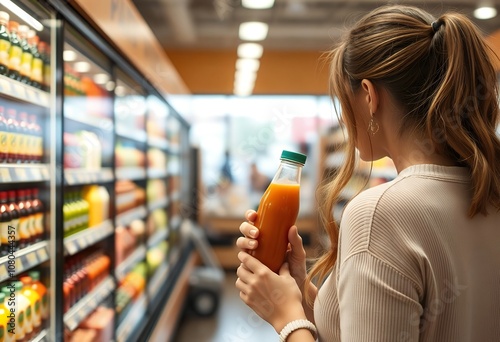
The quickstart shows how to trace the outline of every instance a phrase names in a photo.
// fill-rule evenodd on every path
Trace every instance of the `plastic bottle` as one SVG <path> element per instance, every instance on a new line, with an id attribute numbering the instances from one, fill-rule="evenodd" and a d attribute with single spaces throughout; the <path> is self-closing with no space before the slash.
<path id="1" fill-rule="evenodd" d="M 23 276 L 19 278 L 19 279 L 23 286 L 21 293 L 28 299 L 30 303 L 32 320 L 33 328 L 33 335 L 37 335 L 41 330 L 41 300 L 40 296 L 36 291 L 32 289 L 32 281 L 31 277 L 27 276 Z"/>
<path id="2" fill-rule="evenodd" d="M 18 190 L 17 192 L 18 204 L 20 211 L 19 231 L 20 237 L 19 248 L 21 249 L 26 247 L 30 245 L 31 237 L 29 227 L 30 220 L 32 212 L 27 210 L 25 200 L 25 190 Z"/>
<path id="3" fill-rule="evenodd" d="M 288 244 L 288 232 L 290 227 L 294 225 L 299 212 L 300 192 L 300 181 L 302 166 L 305 164 L 306 156 L 302 154 L 288 151 L 283 151 L 281 157 L 281 162 L 275 176 L 262 197 L 257 212 L 257 218 L 254 224 L 259 230 L 258 247 L 250 253 L 277 274 L 284 261 Z"/>
<path id="4" fill-rule="evenodd" d="M 3 11 L 0 11 L 0 75 L 8 75 L 9 59 L 9 52 L 11 44 L 10 36 L 9 32 L 7 28 L 10 17 L 9 14 Z"/>
<path id="5" fill-rule="evenodd" d="M 34 210 L 32 203 L 32 194 L 31 189 L 27 189 L 25 190 L 26 196 L 25 201 L 25 205 L 28 212 L 30 214 L 28 224 L 28 229 L 30 233 L 30 239 L 29 243 L 34 244 L 37 240 L 37 232 L 35 227 L 35 223 L 36 213 Z"/>
<path id="6" fill-rule="evenodd" d="M 14 227 L 15 231 L 15 242 L 8 247 L 9 248 L 7 252 L 8 253 L 13 250 L 16 251 L 19 249 L 20 241 L 19 227 L 20 215 L 20 210 L 16 201 L 16 191 L 12 190 L 8 191 L 9 209 L 11 214 L 12 220 L 11 226 Z"/>
<path id="7" fill-rule="evenodd" d="M 27 320 L 27 309 L 29 306 L 29 302 L 17 289 L 17 282 L 13 282 L 3 287 L 1 291 L 5 296 L 4 304 L 10 310 L 8 311 L 14 310 L 15 316 L 15 341 L 27 341 L 27 332 L 30 331 L 28 325 L 30 324 Z M 22 282 L 21 287 L 22 289 Z"/>
<path id="8" fill-rule="evenodd" d="M 15 329 L 15 321 L 10 321 L 12 317 L 8 317 L 12 315 L 12 314 L 8 308 L 5 304 L 6 300 L 5 301 L 6 296 L 4 292 L 0 292 L 0 341 L 5 342 L 16 342 L 15 334 L 12 333 L 12 329 Z"/>
<path id="9" fill-rule="evenodd" d="M 41 163 L 43 156 L 43 134 L 42 130 L 40 126 L 37 122 L 37 116 L 33 114 L 29 116 L 29 123 L 30 129 L 33 135 L 33 141 L 32 139 L 33 149 L 33 153 L 32 162 L 37 163 Z"/>
<path id="10" fill-rule="evenodd" d="M 18 148 L 19 128 L 19 124 L 16 118 L 16 111 L 13 109 L 7 109 L 7 122 L 8 138 L 7 142 L 8 146 L 8 163 L 17 163 L 18 159 Z"/>
<path id="11" fill-rule="evenodd" d="M 30 83 L 33 87 L 40 89 L 42 85 L 43 79 L 43 61 L 38 49 L 39 39 L 34 30 L 29 30 L 27 37 L 28 44 L 33 56 L 31 68 Z"/>
<path id="12" fill-rule="evenodd" d="M 41 299 L 41 307 L 40 309 L 42 321 L 42 326 L 46 326 L 45 325 L 49 317 L 49 301 L 47 288 L 45 286 L 40 280 L 40 273 L 37 271 L 32 271 L 28 273 L 32 280 L 31 286 L 33 290 L 37 291 Z"/>
<path id="13" fill-rule="evenodd" d="M 5 117 L 4 111 L 4 107 L 0 105 L 0 163 L 6 163 L 8 159 L 9 148 L 8 147 L 8 135 L 7 121 Z"/>
<path id="14" fill-rule="evenodd" d="M 25 163 L 29 162 L 31 152 L 30 151 L 30 133 L 28 118 L 28 114 L 25 112 L 20 112 L 18 121 L 19 125 L 18 146 L 18 162 Z"/>
<path id="15" fill-rule="evenodd" d="M 43 63 L 43 77 L 42 88 L 45 92 L 50 90 L 51 78 L 50 55 L 50 51 L 49 47 L 45 42 L 41 41 L 38 45 L 38 49 L 42 59 Z"/>
<path id="16" fill-rule="evenodd" d="M 34 223 L 36 234 L 36 243 L 44 239 L 45 230 L 44 227 L 44 216 L 45 216 L 43 204 L 39 198 L 39 190 L 35 187 L 32 191 L 32 207 L 34 211 L 35 219 Z"/>
<path id="17" fill-rule="evenodd" d="M 10 37 L 11 45 L 9 51 L 9 70 L 8 77 L 20 81 L 21 79 L 20 68 L 21 70 L 21 61 L 23 52 L 21 44 L 18 35 L 18 31 L 19 23 L 14 21 L 10 21 L 8 27 L 10 33 Z"/>
<path id="18" fill-rule="evenodd" d="M 9 251 L 9 233 L 11 229 L 12 225 L 12 219 L 7 200 L 7 191 L 0 191 L 0 221 L 1 243 L 1 247 L 2 255 L 7 255 Z"/>
<path id="19" fill-rule="evenodd" d="M 32 65 L 33 55 L 29 45 L 28 46 L 27 37 L 29 29 L 27 25 L 19 25 L 18 31 L 20 43 L 22 50 L 21 65 L 20 70 L 21 78 L 21 82 L 26 84 L 30 84 L 31 67 Z"/>

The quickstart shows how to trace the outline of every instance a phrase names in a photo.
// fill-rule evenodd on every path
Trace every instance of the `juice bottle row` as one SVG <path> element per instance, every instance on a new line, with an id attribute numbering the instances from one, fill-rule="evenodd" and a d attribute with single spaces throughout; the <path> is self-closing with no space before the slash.
<path id="1" fill-rule="evenodd" d="M 37 123 L 37 116 L 33 114 L 30 115 L 26 112 L 18 112 L 14 109 L 10 108 L 5 111 L 4 107 L 0 105 L 0 163 L 40 163 L 43 158 L 43 134 L 41 126 Z"/>
<path id="2" fill-rule="evenodd" d="M 147 272 L 147 267 L 145 263 L 138 263 L 131 272 L 127 274 L 122 282 L 118 288 L 116 292 L 116 311 L 120 321 L 125 316 L 128 311 L 127 309 L 130 308 L 129 304 L 133 301 L 137 299 L 143 292 L 146 284 Z"/>
<path id="3" fill-rule="evenodd" d="M 48 91 L 50 83 L 50 58 L 49 47 L 45 42 L 41 41 L 34 30 L 30 30 L 27 25 L 21 25 L 15 21 L 9 21 L 10 15 L 6 12 L 0 11 L 0 74 L 5 75 L 14 80 Z"/>
<path id="4" fill-rule="evenodd" d="M 69 191 L 64 194 L 63 215 L 64 238 L 66 237 L 101 223 L 109 218 L 109 194 L 106 188 L 102 186 L 93 185 L 83 187 L 81 190 Z"/>
<path id="5" fill-rule="evenodd" d="M 29 275 L 21 276 L 18 281 L 10 282 L 2 286 L 0 294 L 0 336 L 3 341 L 23 342 L 28 341 L 37 336 L 46 325 L 49 317 L 49 306 L 48 291 L 44 284 L 40 282 L 40 275 L 38 271 L 31 271 Z"/>
<path id="6" fill-rule="evenodd" d="M 0 191 L 0 205 L 1 245 L 0 250 L 2 255 L 6 255 L 35 243 L 44 239 L 44 235 L 45 231 L 44 226 L 44 207 L 38 196 L 38 189 L 24 189 L 20 190 Z"/>
<path id="7" fill-rule="evenodd" d="M 93 250 L 80 253 L 65 260 L 64 272 L 63 293 L 64 299 L 64 306 L 63 311 L 65 313 L 77 302 L 86 295 L 109 275 L 111 261 L 109 257 L 99 250 Z"/>

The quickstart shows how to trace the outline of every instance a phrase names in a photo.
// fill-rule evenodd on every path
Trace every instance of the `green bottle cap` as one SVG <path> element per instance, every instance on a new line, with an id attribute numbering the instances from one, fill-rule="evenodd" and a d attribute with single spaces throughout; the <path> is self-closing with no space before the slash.
<path id="1" fill-rule="evenodd" d="M 295 152 L 284 150 L 283 149 L 280 160 L 285 160 L 295 162 L 304 165 L 306 161 L 307 156 L 303 154 Z"/>
<path id="2" fill-rule="evenodd" d="M 30 273 L 29 271 L 29 276 L 32 278 L 33 282 L 39 281 L 40 279 L 40 273 L 37 271 L 31 271 Z"/>
<path id="3" fill-rule="evenodd" d="M 0 303 L 3 303 L 5 299 L 5 294 L 2 292 L 0 292 Z"/>

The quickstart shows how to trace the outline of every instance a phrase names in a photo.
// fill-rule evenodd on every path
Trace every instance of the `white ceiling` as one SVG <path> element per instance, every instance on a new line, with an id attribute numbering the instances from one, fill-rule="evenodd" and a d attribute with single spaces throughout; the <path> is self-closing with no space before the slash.
<path id="1" fill-rule="evenodd" d="M 161 44 L 167 49 L 235 49 L 240 42 L 238 32 L 239 24 L 246 21 L 262 21 L 269 24 L 268 38 L 262 42 L 265 49 L 288 50 L 308 50 L 323 51 L 329 49 L 342 31 L 358 18 L 374 8 L 389 3 L 385 1 L 293 0 L 276 0 L 273 8 L 266 10 L 258 10 L 242 8 L 240 0 L 132 0 L 152 29 Z M 473 18 L 472 11 L 483 1 L 451 0 L 429 0 L 427 1 L 393 1 L 389 2 L 419 6 L 436 15 L 448 10 L 456 10 Z M 500 28 L 500 15 L 495 18 L 486 20 L 474 20 L 487 34 Z M 500 0 L 490 2 L 500 10 Z"/>

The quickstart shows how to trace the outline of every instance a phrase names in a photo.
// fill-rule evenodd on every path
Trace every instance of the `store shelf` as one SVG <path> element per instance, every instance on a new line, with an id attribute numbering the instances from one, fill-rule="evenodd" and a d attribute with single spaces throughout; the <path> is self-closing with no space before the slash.
<path id="1" fill-rule="evenodd" d="M 145 131 L 141 130 L 131 130 L 125 127 L 122 127 L 117 125 L 116 130 L 116 135 L 120 137 L 135 141 L 137 142 L 144 143 L 147 141 L 147 135 Z"/>
<path id="2" fill-rule="evenodd" d="M 115 284 L 113 278 L 109 276 L 98 285 L 89 293 L 75 304 L 70 309 L 64 316 L 64 323 L 69 330 L 72 331 L 77 328 L 79 324 L 93 312 L 98 306 L 102 302 L 110 295 L 115 288 Z"/>
<path id="3" fill-rule="evenodd" d="M 2 96 L 7 96 L 14 99 L 29 103 L 34 105 L 41 106 L 47 108 L 49 107 L 49 95 L 48 93 L 35 88 L 13 80 L 0 74 L 0 91 L 2 94 Z"/>
<path id="4" fill-rule="evenodd" d="M 174 201 L 178 201 L 180 198 L 180 192 L 178 191 L 176 191 L 172 193 L 171 196 L 171 200 Z"/>
<path id="5" fill-rule="evenodd" d="M 116 223 L 117 227 L 119 225 L 126 226 L 130 223 L 136 219 L 140 219 L 144 218 L 147 214 L 147 211 L 145 206 L 141 205 L 141 206 L 134 208 L 116 216 Z"/>
<path id="6" fill-rule="evenodd" d="M 120 281 L 124 278 L 126 274 L 130 272 L 139 262 L 145 259 L 146 255 L 146 247 L 143 245 L 139 246 L 134 252 L 121 263 L 116 267 L 115 274 L 117 280 Z"/>
<path id="7" fill-rule="evenodd" d="M 113 225 L 111 220 L 107 220 L 96 226 L 91 227 L 82 231 L 65 238 L 64 243 L 65 255 L 73 255 L 94 244 L 105 239 L 113 233 L 114 229 Z"/>
<path id="8" fill-rule="evenodd" d="M 148 169 L 147 175 L 148 173 L 148 178 L 156 179 L 161 178 L 166 178 L 168 175 L 168 170 L 166 169 Z"/>
<path id="9" fill-rule="evenodd" d="M 158 229 L 156 233 L 155 233 L 150 237 L 149 238 L 147 242 L 147 247 L 149 248 L 154 246 L 158 244 L 159 242 L 164 241 L 168 238 L 168 228 L 164 227 L 159 229 Z"/>
<path id="10" fill-rule="evenodd" d="M 47 338 L 47 330 L 44 329 L 29 341 L 30 342 L 43 342 L 47 341 L 46 336 Z"/>
<path id="11" fill-rule="evenodd" d="M 82 185 L 99 183 L 110 182 L 114 180 L 112 168 L 102 168 L 99 170 L 95 170 L 91 171 L 83 169 L 65 169 L 64 171 L 65 185 Z"/>
<path id="12" fill-rule="evenodd" d="M 168 263 L 164 263 L 160 266 L 159 266 L 152 278 L 150 280 L 148 284 L 148 293 L 150 298 L 155 298 L 159 290 L 165 283 L 169 272 L 168 273 L 169 269 Z"/>
<path id="13" fill-rule="evenodd" d="M 49 170 L 49 166 L 46 164 L 0 164 L 0 183 L 12 183 L 31 182 L 35 182 L 46 181 L 50 179 Z"/>
<path id="14" fill-rule="evenodd" d="M 116 169 L 116 178 L 119 180 L 141 180 L 146 178 L 146 172 L 144 167 L 121 167 Z"/>
<path id="15" fill-rule="evenodd" d="M 160 198 L 162 199 L 155 200 L 149 203 L 148 206 L 149 211 L 151 212 L 157 209 L 165 208 L 168 206 L 169 202 L 168 198 Z"/>
<path id="16" fill-rule="evenodd" d="M 101 130 L 106 130 L 111 131 L 113 128 L 113 123 L 111 119 L 107 118 L 103 118 L 91 116 L 84 112 L 81 112 L 77 110 L 74 110 L 74 106 L 66 106 L 65 109 L 64 118 L 92 127 L 97 128 Z"/>
<path id="17" fill-rule="evenodd" d="M 0 283 L 16 275 L 24 272 L 32 268 L 41 264 L 49 259 L 48 242 L 46 241 L 42 241 L 30 246 L 15 252 L 11 255 L 4 256 L 0 258 Z M 15 260 L 15 264 L 9 266 L 9 260 L 13 260 Z"/>
<path id="18" fill-rule="evenodd" d="M 152 147 L 155 147 L 160 149 L 167 150 L 169 149 L 169 141 L 163 138 L 151 136 L 151 137 L 148 138 L 148 145 Z"/>
<path id="19" fill-rule="evenodd" d="M 117 329 L 117 342 L 126 342 L 132 332 L 136 329 L 137 325 L 143 322 L 144 316 L 146 312 L 147 299 L 145 294 L 143 293 L 135 302 L 130 310 Z"/>

